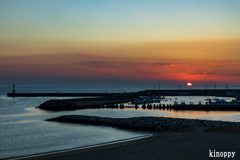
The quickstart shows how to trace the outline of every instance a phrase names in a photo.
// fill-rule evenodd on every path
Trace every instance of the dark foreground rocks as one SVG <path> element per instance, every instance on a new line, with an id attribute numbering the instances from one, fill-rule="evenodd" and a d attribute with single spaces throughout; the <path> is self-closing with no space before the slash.
<path id="1" fill-rule="evenodd" d="M 64 115 L 66 116 L 61 116 L 56 118 L 48 119 L 47 121 L 67 122 L 74 123 L 84 124 L 99 125 L 115 127 L 121 129 L 137 130 L 142 131 L 155 132 L 176 131 L 180 131 L 193 128 L 194 127 L 240 127 L 240 123 L 238 122 L 213 121 L 209 120 L 186 119 L 182 118 L 177 118 L 155 117 L 144 117 L 122 118 L 118 118 L 98 117 L 94 116 L 74 115 Z"/>

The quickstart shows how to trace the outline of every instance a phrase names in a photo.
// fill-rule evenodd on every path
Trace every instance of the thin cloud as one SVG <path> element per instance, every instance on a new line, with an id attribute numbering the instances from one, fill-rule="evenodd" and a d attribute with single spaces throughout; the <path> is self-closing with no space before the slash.
<path id="1" fill-rule="evenodd" d="M 240 74 L 228 74 L 230 75 L 226 75 L 229 76 L 240 76 Z"/>
<path id="2" fill-rule="evenodd" d="M 189 64 L 181 63 L 169 63 L 161 62 L 159 63 L 153 63 L 156 65 L 162 66 L 166 66 L 173 67 L 183 65 L 187 65 Z"/>
<path id="3" fill-rule="evenodd" d="M 206 75 L 219 75 L 217 73 L 209 72 L 211 73 L 206 73 Z"/>
<path id="4" fill-rule="evenodd" d="M 240 63 L 232 63 L 223 62 L 219 63 L 208 63 L 208 65 L 240 65 Z"/>
<path id="5" fill-rule="evenodd" d="M 205 75 L 207 73 L 201 72 L 196 72 L 192 73 L 189 74 L 193 75 Z"/>
<path id="6" fill-rule="evenodd" d="M 211 72 L 191 72 L 193 73 L 188 73 L 188 75 L 219 75 L 217 73 Z"/>

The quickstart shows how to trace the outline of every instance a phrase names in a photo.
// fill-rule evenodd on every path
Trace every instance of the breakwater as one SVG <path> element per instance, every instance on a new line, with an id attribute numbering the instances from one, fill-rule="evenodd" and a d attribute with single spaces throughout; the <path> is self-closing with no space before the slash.
<path id="1" fill-rule="evenodd" d="M 17 93 L 14 88 L 12 92 L 13 93 L 7 93 L 8 98 L 9 97 L 102 97 L 119 95 L 123 95 L 134 94 L 138 96 L 155 96 L 153 95 L 160 96 L 210 96 L 227 97 L 225 96 L 235 97 L 240 95 L 240 89 L 192 89 L 184 89 L 178 90 L 174 89 L 154 90 L 147 90 L 129 93 Z"/>
<path id="2" fill-rule="evenodd" d="M 110 96 L 123 94 L 125 93 L 8 93 L 7 96 L 10 97 L 99 97 Z"/>
<path id="3" fill-rule="evenodd" d="M 196 127 L 240 127 L 240 123 L 238 122 L 217 121 L 207 120 L 190 119 L 178 118 L 155 117 L 142 117 L 124 118 L 120 118 L 98 117 L 94 116 L 74 115 L 66 115 L 55 118 L 49 119 L 46 121 L 66 122 L 84 124 L 97 125 L 101 125 L 115 127 L 121 129 L 126 129 L 142 131 L 155 132 L 176 131 L 180 131 L 191 128 Z"/>
<path id="4" fill-rule="evenodd" d="M 94 98 L 69 99 L 61 100 L 49 100 L 39 105 L 37 108 L 48 110 L 58 111 L 65 110 L 89 109 L 109 109 L 107 108 L 116 109 L 133 108 L 137 109 L 141 107 L 143 109 L 159 109 L 188 110 L 209 111 L 211 110 L 216 111 L 240 111 L 240 105 L 227 105 L 229 104 L 221 105 L 222 104 L 216 105 L 218 104 L 212 105 L 192 105 L 186 104 L 182 105 L 166 104 L 154 104 L 132 105 L 123 105 L 123 103 L 130 102 L 136 97 L 133 95 L 129 97 L 122 96 L 124 97 L 115 96 L 117 97 Z"/>
<path id="5" fill-rule="evenodd" d="M 158 109 L 162 109 L 185 110 L 191 110 L 208 111 L 212 110 L 227 111 L 240 111 L 240 105 L 226 105 L 228 104 L 223 105 L 219 104 L 221 105 L 192 105 L 186 104 L 182 105 L 166 104 L 143 104 L 141 107 L 143 109 Z M 124 106 L 123 109 L 126 107 L 127 108 L 134 108 L 138 109 L 139 107 L 140 106 L 136 105 L 134 106 Z"/>
<path id="6" fill-rule="evenodd" d="M 72 99 L 54 100 L 55 99 L 49 100 L 39 105 L 37 108 L 48 110 L 55 110 L 59 111 L 64 110 L 75 110 L 80 109 L 99 108 L 105 107 L 114 108 L 118 108 L 118 106 L 117 104 L 125 103 L 133 100 L 137 96 L 134 94 L 126 94 L 122 95 L 116 95 L 108 97 L 94 98 L 84 98 Z M 122 106 L 123 105 L 119 106 L 122 107 Z"/>
<path id="7" fill-rule="evenodd" d="M 192 110 L 207 111 L 213 110 L 215 111 L 219 110 L 217 111 L 240 111 L 240 105 L 175 105 L 177 106 L 169 107 L 176 110 Z"/>
<path id="8" fill-rule="evenodd" d="M 149 90 L 139 91 L 138 94 L 140 96 L 158 95 L 163 96 L 161 95 L 168 96 L 209 96 L 226 97 L 235 97 L 239 95 L 240 95 L 240 89 L 162 89 L 160 90 Z"/>

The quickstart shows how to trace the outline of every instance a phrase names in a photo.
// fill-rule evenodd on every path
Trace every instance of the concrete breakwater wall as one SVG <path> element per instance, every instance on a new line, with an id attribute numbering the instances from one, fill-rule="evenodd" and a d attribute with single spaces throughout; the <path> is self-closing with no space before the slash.
<path id="1" fill-rule="evenodd" d="M 186 104 L 182 105 L 166 104 L 146 104 L 148 105 L 144 104 L 142 105 L 142 109 L 166 109 L 181 110 L 190 110 L 207 111 L 211 110 L 228 111 L 240 111 L 240 105 L 208 105 L 190 105 Z M 136 110 L 139 106 L 135 106 Z M 133 108 L 132 106 L 131 108 Z"/>
<path id="2" fill-rule="evenodd" d="M 231 122 L 217 121 L 203 120 L 191 119 L 177 118 L 155 117 L 144 117 L 122 118 L 116 118 L 98 117 L 94 116 L 74 115 L 64 115 L 66 116 L 61 116 L 56 118 L 48 119 L 47 121 L 67 122 L 74 123 L 85 124 L 98 125 L 102 125 L 107 126 L 116 127 L 120 129 L 126 129 L 144 131 L 154 132 L 173 131 L 181 131 L 189 128 L 198 127 L 240 127 L 240 123 L 238 122 Z"/>
<path id="3" fill-rule="evenodd" d="M 106 108 L 119 109 L 129 108 L 128 106 L 124 106 L 120 103 L 125 103 L 130 101 L 134 98 L 128 97 L 124 97 L 118 98 L 120 97 L 115 98 L 111 97 L 112 98 L 108 98 L 104 97 L 106 98 L 90 98 L 59 100 L 50 100 L 43 103 L 38 106 L 37 108 L 39 108 L 47 110 L 55 110 L 59 111 L 63 110 L 67 110 L 88 109 L 104 109 Z M 133 108 L 139 109 L 137 108 L 142 107 L 142 109 L 163 109 L 186 110 L 192 110 L 207 111 L 211 110 L 228 111 L 240 111 L 240 105 L 187 105 L 189 104 L 183 105 L 163 104 L 145 104 L 141 105 L 137 105 L 130 107 Z"/>
<path id="4" fill-rule="evenodd" d="M 139 96 L 145 96 L 156 95 L 173 96 L 210 96 L 227 97 L 225 96 L 235 97 L 240 95 L 240 89 L 163 89 L 159 90 L 150 90 L 140 91 L 138 92 Z"/>
<path id="5" fill-rule="evenodd" d="M 204 111 L 212 110 L 227 111 L 240 111 L 240 105 L 178 105 L 170 107 L 173 109 L 180 110 L 206 110 Z"/>
<path id="6" fill-rule="evenodd" d="M 49 100 L 41 104 L 37 107 L 35 108 L 39 108 L 47 110 L 74 110 L 79 109 L 96 108 L 100 108 L 103 106 L 112 106 L 112 108 L 115 108 L 117 103 L 118 104 L 128 102 L 132 100 L 136 96 L 126 96 L 128 97 L 122 96 L 114 96 L 110 97 L 94 98 L 85 98 L 73 99 L 55 100 Z"/>

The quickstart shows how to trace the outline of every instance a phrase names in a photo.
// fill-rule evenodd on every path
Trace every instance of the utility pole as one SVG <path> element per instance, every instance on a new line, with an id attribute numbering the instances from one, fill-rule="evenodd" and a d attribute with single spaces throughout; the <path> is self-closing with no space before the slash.
<path id="1" fill-rule="evenodd" d="M 160 81 L 159 83 L 159 91 L 160 89 Z"/>

